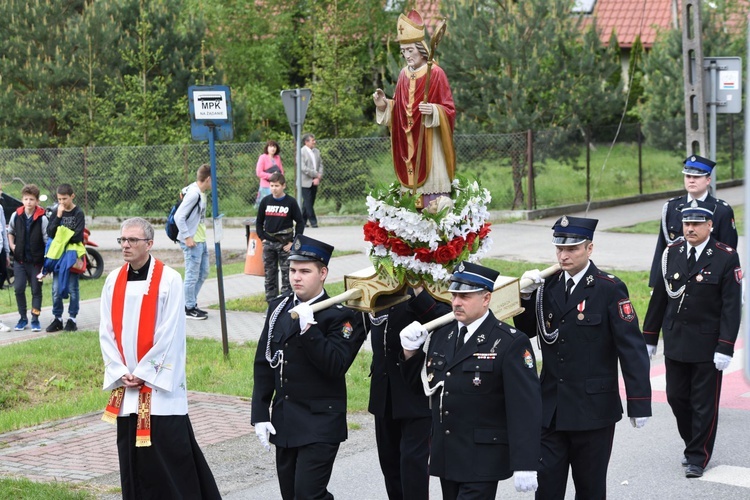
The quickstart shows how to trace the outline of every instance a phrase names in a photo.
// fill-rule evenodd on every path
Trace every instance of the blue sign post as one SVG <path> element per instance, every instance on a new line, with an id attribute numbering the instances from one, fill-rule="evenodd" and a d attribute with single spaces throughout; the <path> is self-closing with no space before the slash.
<path id="1" fill-rule="evenodd" d="M 225 359 L 229 357 L 224 292 L 220 242 L 223 234 L 222 215 L 219 214 L 218 200 L 216 164 L 215 141 L 227 141 L 233 139 L 232 107 L 231 108 L 230 90 L 229 86 L 191 86 L 188 90 L 188 96 L 192 139 L 198 141 L 208 140 L 209 146 L 212 194 L 212 207 L 216 262 L 223 349 Z"/>

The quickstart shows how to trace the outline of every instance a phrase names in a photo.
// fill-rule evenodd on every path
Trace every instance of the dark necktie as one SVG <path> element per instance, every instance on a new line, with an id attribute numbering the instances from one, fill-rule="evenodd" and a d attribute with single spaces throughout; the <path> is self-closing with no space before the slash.
<path id="1" fill-rule="evenodd" d="M 466 326 L 464 326 L 460 328 L 456 344 L 456 354 L 464 345 L 465 341 L 465 337 L 468 332 L 468 330 Z"/>
<path id="2" fill-rule="evenodd" d="M 696 248 L 691 246 L 689 253 L 688 262 L 688 271 L 692 271 L 693 268 L 696 262 Z"/>
<path id="3" fill-rule="evenodd" d="M 566 303 L 570 296 L 573 288 L 574 286 L 574 280 L 571 278 L 569 278 L 566 283 Z"/>

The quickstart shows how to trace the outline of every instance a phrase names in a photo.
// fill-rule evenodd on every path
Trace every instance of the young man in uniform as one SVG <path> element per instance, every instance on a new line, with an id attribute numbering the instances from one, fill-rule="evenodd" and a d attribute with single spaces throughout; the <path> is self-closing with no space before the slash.
<path id="1" fill-rule="evenodd" d="M 293 291 L 282 295 L 270 302 L 255 359 L 251 422 L 262 445 L 270 451 L 272 443 L 276 448 L 276 466 L 282 499 L 287 500 L 302 498 L 333 499 L 327 487 L 340 443 L 347 438 L 346 409 L 347 401 L 345 375 L 365 338 L 364 330 L 352 311 L 338 304 L 313 313 L 312 305 L 328 298 L 324 287 L 333 246 L 300 234 L 295 240 L 290 255 L 290 280 Z"/>
<path id="2" fill-rule="evenodd" d="M 564 499 L 569 472 L 571 468 L 577 498 L 605 498 L 607 473 L 616 422 L 622 418 L 622 407 L 618 387 L 618 360 L 623 376 L 627 398 L 627 410 L 632 425 L 640 429 L 651 415 L 651 393 L 648 356 L 635 311 L 629 298 L 626 285 L 613 275 L 600 271 L 591 260 L 594 233 L 598 220 L 585 218 L 562 216 L 553 227 L 553 241 L 561 271 L 543 280 L 536 269 L 523 274 L 534 283 L 521 291 L 525 311 L 514 319 L 516 325 L 531 336 L 537 336 L 543 356 L 543 365 L 541 378 L 543 407 L 541 468 L 539 472 L 539 486 L 536 499 Z"/>

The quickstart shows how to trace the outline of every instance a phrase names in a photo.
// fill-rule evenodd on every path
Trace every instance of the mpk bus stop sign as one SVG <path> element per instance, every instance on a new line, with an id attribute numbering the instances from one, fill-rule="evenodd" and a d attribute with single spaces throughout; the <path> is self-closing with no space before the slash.
<path id="1" fill-rule="evenodd" d="M 219 213 L 218 202 L 218 187 L 216 163 L 215 141 L 227 141 L 233 139 L 232 109 L 230 95 L 230 88 L 226 86 L 191 86 L 188 90 L 188 97 L 192 139 L 198 141 L 208 140 L 209 144 L 211 175 L 212 205 L 215 251 L 220 308 L 221 325 L 224 357 L 228 359 L 228 336 L 227 331 L 220 243 L 223 232 L 222 217 Z"/>

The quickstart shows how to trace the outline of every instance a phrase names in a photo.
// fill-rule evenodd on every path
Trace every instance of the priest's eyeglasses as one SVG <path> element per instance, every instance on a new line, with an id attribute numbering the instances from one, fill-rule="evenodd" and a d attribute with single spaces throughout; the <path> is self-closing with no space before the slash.
<path id="1" fill-rule="evenodd" d="M 129 246 L 134 246 L 140 241 L 150 241 L 149 239 L 145 238 L 124 237 L 121 237 L 117 238 L 117 243 L 121 245 L 127 242 Z"/>

